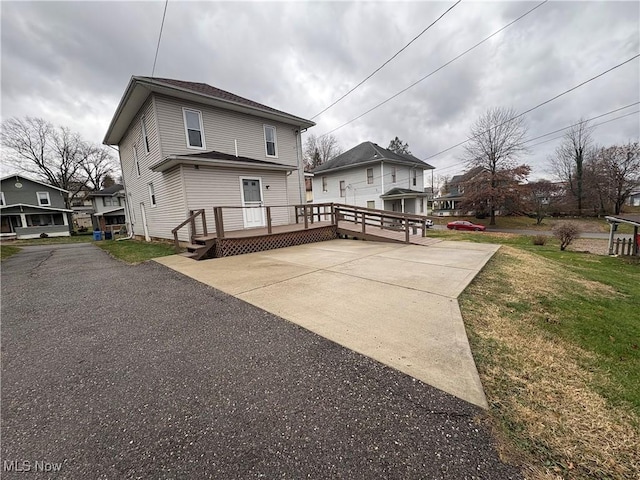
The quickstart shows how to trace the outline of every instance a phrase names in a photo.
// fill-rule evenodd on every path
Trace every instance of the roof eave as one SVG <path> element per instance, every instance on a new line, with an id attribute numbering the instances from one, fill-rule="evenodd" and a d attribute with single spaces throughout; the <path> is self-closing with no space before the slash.
<path id="1" fill-rule="evenodd" d="M 298 169 L 292 166 L 272 164 L 265 164 L 218 159 L 205 159 L 194 157 L 180 156 L 172 155 L 157 163 L 148 168 L 155 172 L 163 172 L 182 164 L 204 166 L 232 167 L 234 168 L 284 171 L 294 171 Z"/>

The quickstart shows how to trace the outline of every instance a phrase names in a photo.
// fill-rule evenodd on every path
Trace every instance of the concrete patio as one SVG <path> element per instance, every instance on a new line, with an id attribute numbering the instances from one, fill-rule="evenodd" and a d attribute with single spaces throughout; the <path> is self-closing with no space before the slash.
<path id="1" fill-rule="evenodd" d="M 468 342 L 457 300 L 458 296 L 498 249 L 498 245 L 443 241 L 427 247 L 422 246 L 343 240 L 328 241 L 244 255 L 197 262 L 177 255 L 155 259 L 161 264 L 299 325 L 339 344 L 383 363 L 437 388 L 486 409 L 487 404 Z"/>

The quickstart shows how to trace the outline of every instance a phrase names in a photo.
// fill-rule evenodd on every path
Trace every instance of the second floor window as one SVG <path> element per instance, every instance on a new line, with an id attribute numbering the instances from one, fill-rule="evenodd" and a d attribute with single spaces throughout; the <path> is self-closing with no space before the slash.
<path id="1" fill-rule="evenodd" d="M 103 197 L 103 205 L 106 206 L 111 206 L 113 205 L 112 198 L 113 197 Z"/>
<path id="2" fill-rule="evenodd" d="M 265 125 L 264 128 L 266 155 L 270 157 L 277 157 L 277 143 L 276 128 L 272 126 Z"/>
<path id="3" fill-rule="evenodd" d="M 373 174 L 373 168 L 368 168 L 366 172 L 367 176 L 367 184 L 373 184 L 374 177 Z"/>
<path id="4" fill-rule="evenodd" d="M 339 182 L 340 188 L 340 197 L 346 197 L 346 188 L 345 181 L 341 181 Z"/>
<path id="5" fill-rule="evenodd" d="M 146 153 L 149 153 L 150 151 L 149 141 L 147 133 L 145 117 L 143 115 L 141 118 L 141 125 L 143 141 Z"/>
<path id="6" fill-rule="evenodd" d="M 417 185 L 417 174 L 415 169 L 413 170 L 412 171 L 412 185 L 415 186 Z"/>
<path id="7" fill-rule="evenodd" d="M 392 167 L 391 174 L 392 183 L 396 183 L 396 167 Z"/>
<path id="8" fill-rule="evenodd" d="M 149 193 L 152 207 L 157 205 L 156 200 L 156 198 L 153 183 L 151 183 L 147 186 L 149 186 Z"/>
<path id="9" fill-rule="evenodd" d="M 327 178 L 328 177 L 324 176 L 322 178 L 322 190 L 323 192 L 327 192 L 328 191 Z"/>
<path id="10" fill-rule="evenodd" d="M 202 116 L 200 111 L 187 109 L 183 109 L 183 110 L 187 142 L 187 146 L 190 148 L 205 149 L 203 124 L 202 123 Z"/>
<path id="11" fill-rule="evenodd" d="M 49 192 L 37 192 L 38 205 L 41 206 L 50 206 L 51 204 L 50 199 Z"/>
<path id="12" fill-rule="evenodd" d="M 133 153 L 135 164 L 137 175 L 139 178 L 141 174 L 140 171 L 140 167 L 137 153 L 137 149 L 134 145 L 133 149 Z"/>

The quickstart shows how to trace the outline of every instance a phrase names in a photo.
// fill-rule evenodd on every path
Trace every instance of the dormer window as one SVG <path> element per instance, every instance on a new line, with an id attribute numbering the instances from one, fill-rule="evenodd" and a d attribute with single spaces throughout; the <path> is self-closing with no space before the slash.
<path id="1" fill-rule="evenodd" d="M 38 205 L 41 206 L 50 206 L 51 204 L 49 193 L 50 192 L 37 192 Z"/>
<path id="2" fill-rule="evenodd" d="M 183 108 L 183 112 L 187 144 L 188 148 L 192 148 L 204 150 L 205 148 L 204 132 L 202 120 L 202 115 L 200 111 Z"/>
<path id="3" fill-rule="evenodd" d="M 276 128 L 268 125 L 264 125 L 264 131 L 266 154 L 267 157 L 277 157 L 277 143 Z"/>

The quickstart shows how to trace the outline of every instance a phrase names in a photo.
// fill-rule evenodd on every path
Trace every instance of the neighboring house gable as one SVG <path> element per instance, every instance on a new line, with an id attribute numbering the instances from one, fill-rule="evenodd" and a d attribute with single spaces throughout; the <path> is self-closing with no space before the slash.
<path id="1" fill-rule="evenodd" d="M 190 211 L 203 209 L 211 219 L 213 206 L 243 206 L 249 196 L 256 195 L 264 205 L 304 203 L 305 195 L 301 150 L 300 130 L 311 127 L 314 123 L 202 83 L 146 77 L 133 77 L 118 107 L 104 140 L 105 144 L 118 145 L 128 208 L 127 213 L 134 234 L 147 237 L 172 238 L 171 230 L 186 219 Z M 258 225 L 264 218 L 249 224 L 239 209 L 225 217 L 225 228 L 234 229 Z M 274 217 L 274 224 L 288 222 L 288 213 L 284 209 Z M 186 228 L 180 231 L 180 240 L 187 240 Z"/>
<path id="2" fill-rule="evenodd" d="M 315 203 L 342 203 L 364 207 L 412 213 L 426 213 L 426 198 L 428 194 L 424 192 L 424 171 L 435 168 L 411 155 L 399 154 L 383 148 L 372 142 L 364 142 L 312 170 L 313 175 L 313 198 Z"/>
<path id="3" fill-rule="evenodd" d="M 90 194 L 91 199 L 94 212 L 92 216 L 92 221 L 94 229 L 104 230 L 109 226 L 121 226 L 126 224 L 126 202 L 124 188 L 122 184 L 115 184 L 107 188 Z"/>
<path id="4" fill-rule="evenodd" d="M 464 200 L 464 185 L 470 181 L 482 172 L 482 167 L 475 167 L 470 170 L 462 174 L 453 176 L 445 186 L 442 194 L 433 200 L 433 214 L 439 216 L 453 216 L 470 214 L 470 212 L 461 210 L 461 205 Z"/>
<path id="5" fill-rule="evenodd" d="M 18 238 L 36 238 L 44 234 L 48 236 L 70 236 L 69 215 L 73 211 L 65 208 L 65 196 L 68 191 L 19 175 L 10 175 L 1 179 L 2 204 L 0 208 L 1 216 L 1 230 L 2 236 Z"/>

